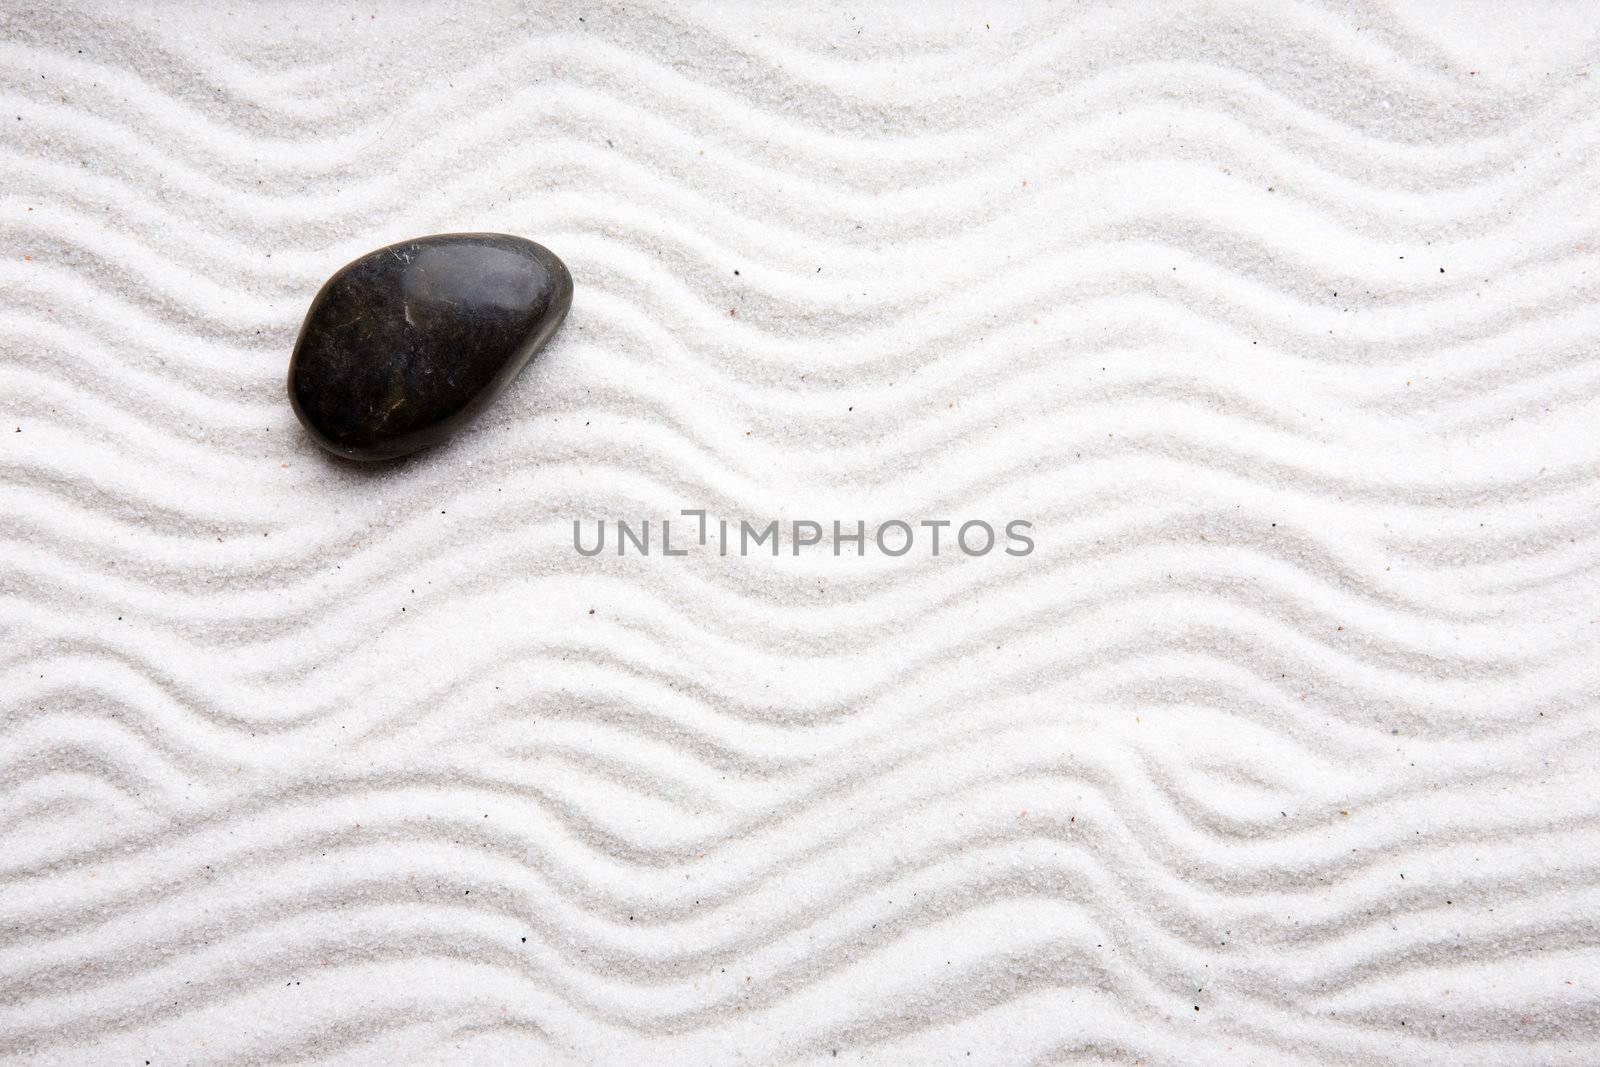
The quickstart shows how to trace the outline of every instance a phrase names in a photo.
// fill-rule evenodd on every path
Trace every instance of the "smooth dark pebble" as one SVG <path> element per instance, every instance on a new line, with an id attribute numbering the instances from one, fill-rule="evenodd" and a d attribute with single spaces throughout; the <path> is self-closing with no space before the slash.
<path id="1" fill-rule="evenodd" d="M 290 361 L 287 391 L 296 414 L 318 444 L 332 453 L 354 460 L 387 460 L 437 444 L 472 420 L 499 395 L 552 336 L 571 307 L 572 277 L 559 258 L 539 244 L 507 234 L 469 233 L 426 236 L 401 242 L 364 255 L 337 271 L 313 298 Z"/>

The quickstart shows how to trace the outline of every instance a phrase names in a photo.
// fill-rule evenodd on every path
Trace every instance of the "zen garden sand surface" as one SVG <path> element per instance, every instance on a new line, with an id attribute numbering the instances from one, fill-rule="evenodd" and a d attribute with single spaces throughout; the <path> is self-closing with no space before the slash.
<path id="1" fill-rule="evenodd" d="M 1591 5 L 1141 4 L 159 5 L 0 3 L 0 1031 L 0 1060 L 36 1063 L 1592 1064 L 1600 1060 L 1600 603 L 1600 75 L 1600 10 Z M 314 293 L 343 263 L 400 239 L 459 231 L 516 234 L 554 250 L 575 279 L 566 324 L 488 409 L 436 448 L 374 465 L 327 456 L 285 399 L 286 365 Z M 1029 551 L 579 553 L 573 523 L 682 521 L 741 522 L 1028 521 Z"/>

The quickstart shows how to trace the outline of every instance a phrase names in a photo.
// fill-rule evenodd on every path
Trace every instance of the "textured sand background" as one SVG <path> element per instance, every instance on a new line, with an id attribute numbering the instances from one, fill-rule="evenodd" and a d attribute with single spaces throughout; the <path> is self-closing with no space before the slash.
<path id="1" fill-rule="evenodd" d="M 0 25 L 0 1054 L 53 1063 L 366 1062 L 835 1063 L 1586 1063 L 1600 1061 L 1600 603 L 1600 313 L 1600 9 L 1284 4 L 801 11 L 806 5 L 543 10 L 9 4 Z M 570 264 L 579 294 L 563 334 L 477 427 L 438 451 L 376 470 L 330 462 L 301 433 L 283 396 L 285 362 L 310 294 L 343 261 L 399 237 L 469 228 L 538 238 Z M 1039 550 L 1027 558 L 580 559 L 570 548 L 572 518 L 668 516 L 692 506 L 729 518 L 1032 518 Z"/>

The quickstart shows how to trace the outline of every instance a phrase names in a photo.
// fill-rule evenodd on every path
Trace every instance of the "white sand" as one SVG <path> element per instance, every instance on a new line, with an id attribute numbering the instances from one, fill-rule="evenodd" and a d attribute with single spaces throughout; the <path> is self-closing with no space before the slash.
<path id="1" fill-rule="evenodd" d="M 1198 9 L 966 6 L 938 12 L 578 5 L 551 13 L 78 6 L 6 4 L 0 18 L 0 430 L 0 1054 L 40 1062 L 960 1063 L 1593 1063 L 1600 1059 L 1600 605 L 1600 292 L 1600 20 L 1595 9 L 1225 5 Z M 474 430 L 415 460 L 363 471 L 325 459 L 298 428 L 283 395 L 284 366 L 308 298 L 337 265 L 391 239 L 470 228 L 540 239 L 569 262 L 579 293 L 564 332 Z M 1030 557 L 579 558 L 569 545 L 573 518 L 671 516 L 693 506 L 730 519 L 1031 518 L 1039 549 Z"/>

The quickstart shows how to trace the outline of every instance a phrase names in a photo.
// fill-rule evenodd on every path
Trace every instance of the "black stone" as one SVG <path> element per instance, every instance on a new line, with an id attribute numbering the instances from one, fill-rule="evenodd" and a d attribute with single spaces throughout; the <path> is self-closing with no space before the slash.
<path id="1" fill-rule="evenodd" d="M 439 234 L 408 240 L 368 253 L 337 271 L 313 298 L 289 365 L 288 392 L 296 414 L 319 446 L 355 461 L 391 459 L 440 442 L 467 423 L 499 395 L 557 330 L 572 304 L 573 282 L 563 262 L 542 245 L 501 233 Z"/>

